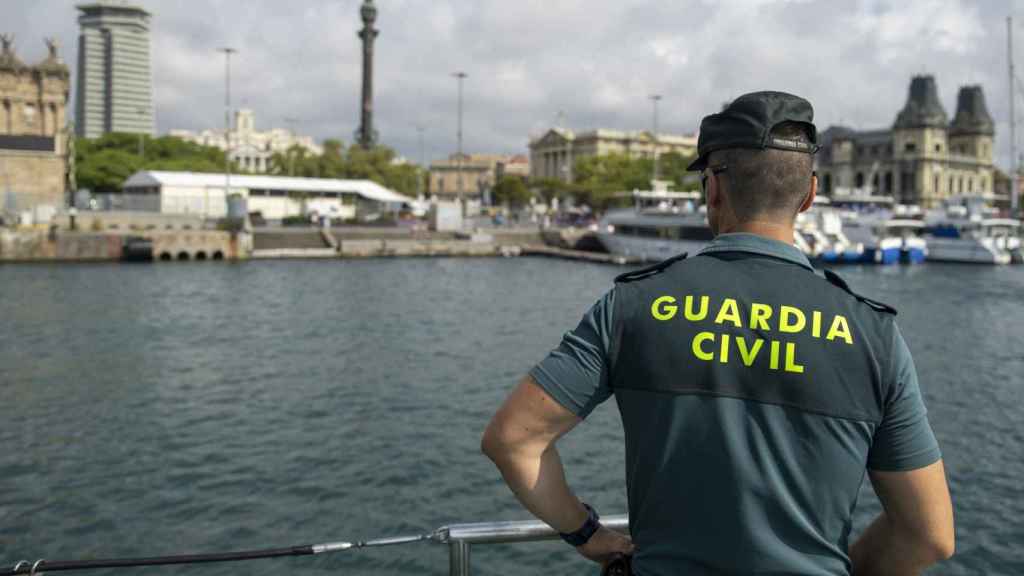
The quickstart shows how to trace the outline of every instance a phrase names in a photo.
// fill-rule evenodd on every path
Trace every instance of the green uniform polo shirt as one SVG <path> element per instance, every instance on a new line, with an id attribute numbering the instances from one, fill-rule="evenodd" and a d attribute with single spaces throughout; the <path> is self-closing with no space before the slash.
<path id="1" fill-rule="evenodd" d="M 846 575 L 852 570 L 847 553 L 853 512 L 866 470 L 903 471 L 925 467 L 941 457 L 927 418 L 911 355 L 891 316 L 856 300 L 851 294 L 828 293 L 846 309 L 842 322 L 815 317 L 813 338 L 809 310 L 800 335 L 780 334 L 780 324 L 747 325 L 732 316 L 746 314 L 754 301 L 773 309 L 778 323 L 783 305 L 798 300 L 803 286 L 820 291 L 836 289 L 815 274 L 806 257 L 793 246 L 751 234 L 723 234 L 694 257 L 670 266 L 656 282 L 672 299 L 658 302 L 657 291 L 644 293 L 629 284 L 617 284 L 586 313 L 577 327 L 530 373 L 536 382 L 563 406 L 582 418 L 614 394 L 626 434 L 626 467 L 631 533 L 636 546 L 633 569 L 642 576 L 754 573 L 821 575 Z M 708 296 L 712 313 L 693 325 L 686 338 L 672 338 L 672 325 L 690 329 L 700 296 Z M 642 292 L 654 300 L 634 303 Z M 733 298 L 736 311 L 721 303 Z M 787 349 L 787 339 L 798 342 Z"/>

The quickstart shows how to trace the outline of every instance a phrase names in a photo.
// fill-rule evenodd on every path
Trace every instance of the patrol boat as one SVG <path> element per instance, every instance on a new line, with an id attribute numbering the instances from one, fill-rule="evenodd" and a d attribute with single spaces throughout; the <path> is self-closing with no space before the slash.
<path id="1" fill-rule="evenodd" d="M 673 192 L 661 189 L 650 191 L 633 190 L 632 195 L 634 202 L 633 208 L 608 211 L 599 222 L 595 234 L 604 248 L 611 254 L 655 262 L 684 252 L 694 254 L 708 244 L 713 238 L 706 216 L 706 208 L 700 205 L 701 194 L 697 192 Z"/>

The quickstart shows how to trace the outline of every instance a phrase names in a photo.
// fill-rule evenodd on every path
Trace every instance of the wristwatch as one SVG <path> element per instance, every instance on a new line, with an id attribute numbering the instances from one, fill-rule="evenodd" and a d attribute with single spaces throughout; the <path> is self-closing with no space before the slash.
<path id="1" fill-rule="evenodd" d="M 587 517 L 583 525 L 576 531 L 569 533 L 559 533 L 560 537 L 566 542 L 575 547 L 578 547 L 586 544 L 596 531 L 600 528 L 599 517 L 598 513 L 588 504 L 582 503 L 588 513 Z"/>

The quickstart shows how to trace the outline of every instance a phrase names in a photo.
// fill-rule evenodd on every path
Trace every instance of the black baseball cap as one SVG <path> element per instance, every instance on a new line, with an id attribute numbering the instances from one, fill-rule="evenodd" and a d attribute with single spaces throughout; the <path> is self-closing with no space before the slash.
<path id="1" fill-rule="evenodd" d="M 698 158 L 687 167 L 691 172 L 706 169 L 708 154 L 717 150 L 733 148 L 751 148 L 758 149 L 773 148 L 814 154 L 818 150 L 816 128 L 813 122 L 813 107 L 806 99 L 788 93 L 772 91 L 761 91 L 742 95 L 727 105 L 721 112 L 703 117 L 701 124 L 698 142 Z M 771 130 L 783 122 L 794 122 L 806 125 L 810 142 L 771 136 Z"/>

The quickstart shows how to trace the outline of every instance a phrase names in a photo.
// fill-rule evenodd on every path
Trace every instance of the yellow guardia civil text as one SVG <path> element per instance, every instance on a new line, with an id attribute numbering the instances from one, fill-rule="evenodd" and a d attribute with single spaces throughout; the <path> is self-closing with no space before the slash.
<path id="1" fill-rule="evenodd" d="M 754 302 L 740 304 L 735 298 L 726 298 L 714 302 L 708 295 L 687 295 L 679 299 L 668 294 L 653 299 L 649 310 L 656 321 L 670 321 L 679 319 L 690 322 L 749 329 L 758 333 L 776 332 L 782 335 L 808 332 L 811 337 L 853 346 L 854 339 L 847 318 L 840 314 L 826 316 L 819 310 L 806 311 L 795 306 L 766 304 Z M 707 330 L 696 333 L 690 344 L 690 350 L 697 360 L 727 364 L 737 361 L 748 367 L 753 366 L 757 361 L 766 362 L 769 369 L 802 374 L 805 368 L 799 361 L 796 343 L 756 336 L 753 332 L 747 335 L 731 334 L 721 330 Z"/>

